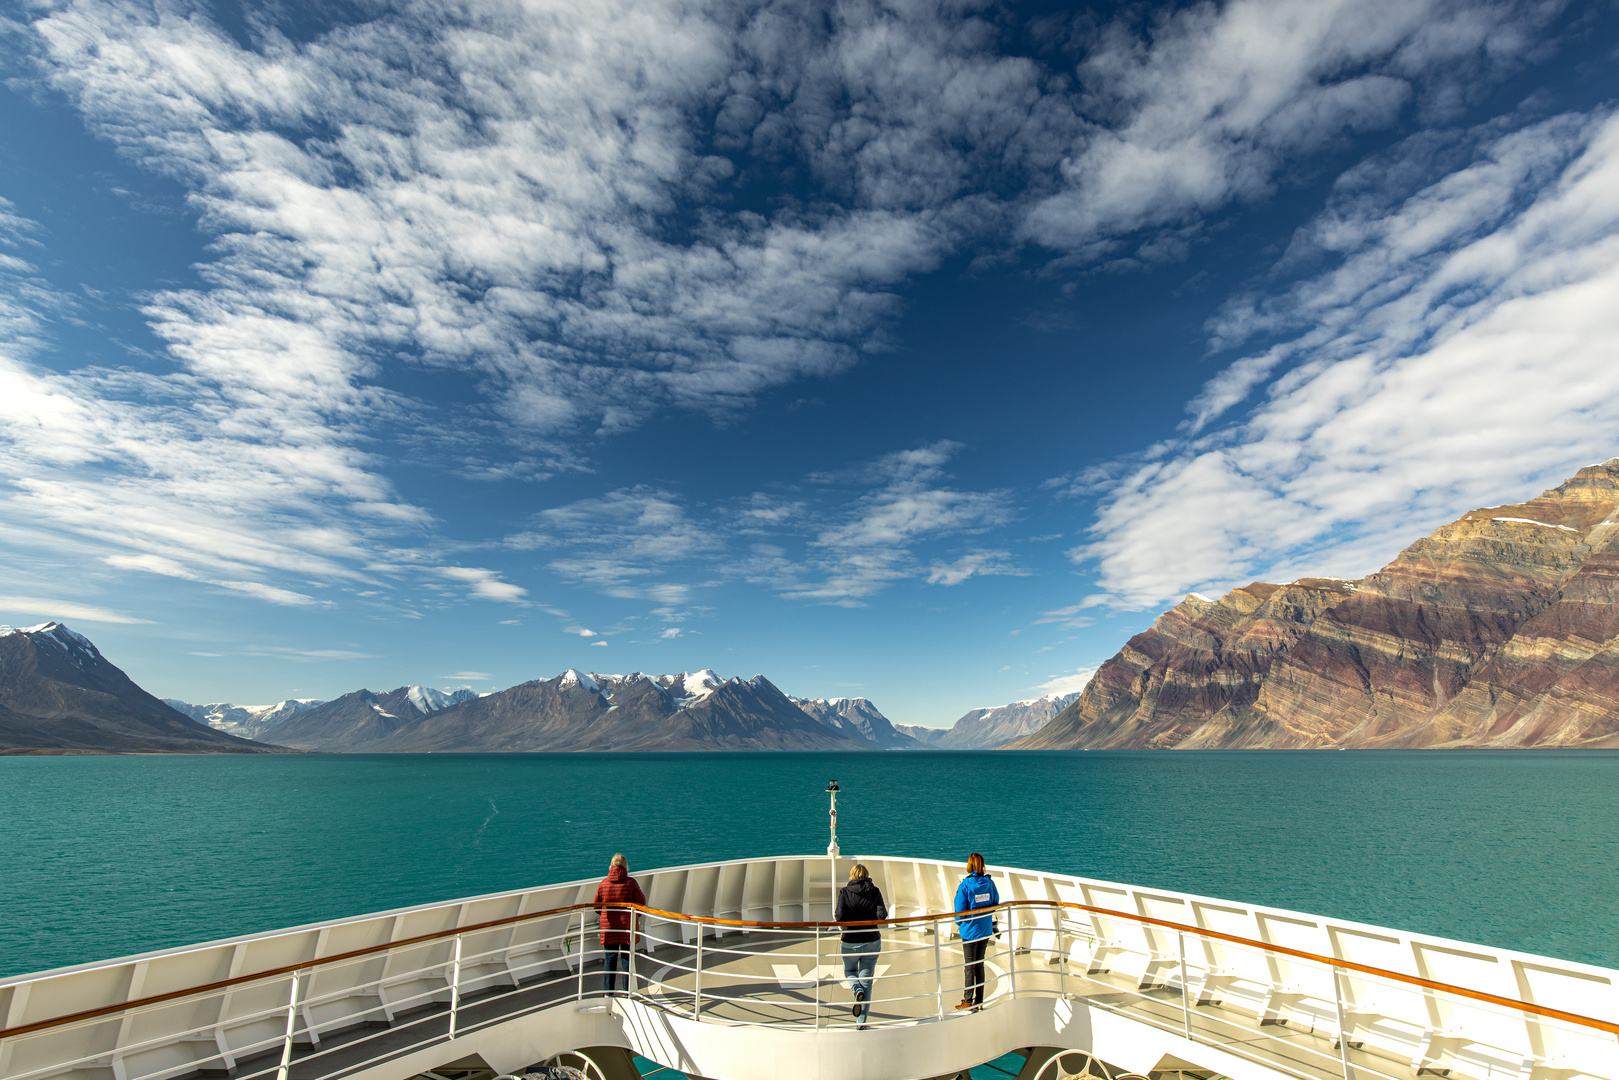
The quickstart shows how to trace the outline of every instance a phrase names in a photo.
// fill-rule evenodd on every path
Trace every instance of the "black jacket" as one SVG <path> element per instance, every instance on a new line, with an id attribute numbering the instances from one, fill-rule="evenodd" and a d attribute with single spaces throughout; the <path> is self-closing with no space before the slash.
<path id="1" fill-rule="evenodd" d="M 880 891 L 869 877 L 853 881 L 839 891 L 835 911 L 835 920 L 839 922 L 881 920 L 888 919 L 888 912 Z M 844 929 L 841 941 L 848 943 L 870 942 L 880 940 L 880 931 L 877 927 Z"/>

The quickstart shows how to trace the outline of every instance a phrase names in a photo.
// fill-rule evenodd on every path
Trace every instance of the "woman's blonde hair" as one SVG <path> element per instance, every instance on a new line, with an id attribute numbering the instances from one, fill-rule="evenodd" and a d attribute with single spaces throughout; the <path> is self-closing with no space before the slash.
<path id="1" fill-rule="evenodd" d="M 980 853 L 974 852 L 969 855 L 967 862 L 967 867 L 969 874 L 977 875 L 981 875 L 985 873 L 985 861 L 983 857 Z"/>
<path id="2" fill-rule="evenodd" d="M 619 853 L 613 855 L 610 861 L 610 868 L 615 867 L 619 867 L 627 869 L 627 859 L 623 854 Z"/>
<path id="3" fill-rule="evenodd" d="M 851 868 L 849 875 L 849 881 L 853 882 L 860 879 L 869 878 L 869 871 L 862 863 L 856 863 Z"/>

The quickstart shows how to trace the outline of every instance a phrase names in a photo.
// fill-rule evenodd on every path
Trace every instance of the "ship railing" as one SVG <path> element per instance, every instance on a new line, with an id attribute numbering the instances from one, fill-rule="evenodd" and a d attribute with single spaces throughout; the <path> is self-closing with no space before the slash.
<path id="1" fill-rule="evenodd" d="M 865 1026 L 878 1029 L 958 1021 L 966 974 L 954 913 L 930 913 L 872 923 L 750 921 L 670 912 L 640 905 L 576 904 L 408 938 L 0 1030 L 0 1080 L 48 1080 L 77 1073 L 124 1080 L 159 1080 L 224 1069 L 236 1080 L 335 1078 L 552 1007 L 613 1008 L 602 990 L 601 912 L 623 909 L 633 922 L 625 998 L 686 1020 L 715 1025 L 827 1031 L 859 1027 L 844 980 L 840 938 L 845 930 L 875 929 L 883 934 Z M 1131 912 L 1058 901 L 1015 900 L 971 913 L 996 919 L 999 933 L 988 949 L 984 1008 L 1028 998 L 1055 999 L 1058 1010 L 1100 1008 L 1304 1080 L 1409 1080 L 1427 1074 L 1483 1080 L 1619 1080 L 1619 1024 L 1567 1010 Z"/>

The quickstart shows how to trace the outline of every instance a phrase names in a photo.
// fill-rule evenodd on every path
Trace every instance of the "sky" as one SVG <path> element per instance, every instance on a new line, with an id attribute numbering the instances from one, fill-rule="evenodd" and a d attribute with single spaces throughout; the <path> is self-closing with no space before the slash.
<path id="1" fill-rule="evenodd" d="M 968 709 L 1079 689 L 1099 664 L 1186 594 L 1309 575 L 1361 577 L 1468 508 L 1522 500 L 1619 451 L 1619 11 L 1613 3 L 1287 0 L 1111 5 L 878 2 L 48 2 L 13 0 L 0 16 L 0 622 L 64 621 L 160 697 L 256 704 L 414 683 L 490 691 L 564 671 L 761 674 L 794 696 L 867 696 L 893 721 L 947 726 Z"/>

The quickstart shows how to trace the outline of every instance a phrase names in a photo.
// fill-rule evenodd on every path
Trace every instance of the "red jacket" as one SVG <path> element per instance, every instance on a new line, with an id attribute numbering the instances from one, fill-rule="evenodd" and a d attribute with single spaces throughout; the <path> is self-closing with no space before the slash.
<path id="1" fill-rule="evenodd" d="M 646 905 L 646 898 L 638 884 L 623 867 L 613 866 L 599 886 L 595 896 L 595 903 L 633 903 Z M 605 909 L 600 912 L 601 941 L 603 945 L 627 944 L 631 943 L 631 919 L 635 912 L 624 909 Z"/>

